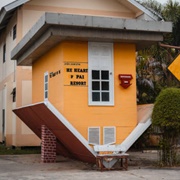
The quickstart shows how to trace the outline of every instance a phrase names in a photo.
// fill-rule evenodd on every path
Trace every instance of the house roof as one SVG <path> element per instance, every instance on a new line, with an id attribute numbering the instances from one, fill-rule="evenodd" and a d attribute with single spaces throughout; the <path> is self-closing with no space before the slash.
<path id="1" fill-rule="evenodd" d="M 0 12 L 0 31 L 5 28 L 9 21 L 18 7 L 26 3 L 31 0 L 17 0 L 3 7 L 2 8 Z M 134 6 L 139 9 L 150 17 L 154 20 L 156 21 L 161 20 L 162 20 L 162 17 L 156 13 L 151 11 L 140 4 L 137 1 L 133 0 L 129 0 L 125 1 L 126 0 L 120 2 L 123 3 L 123 4 L 128 2 L 132 4 Z M 117 0 L 119 1 L 121 0 Z"/>
<path id="2" fill-rule="evenodd" d="M 146 104 L 142 105 L 138 105 L 138 109 L 137 107 L 138 113 L 138 118 L 137 116 L 138 123 L 144 123 L 150 118 L 151 118 L 152 113 L 154 106 L 154 104 Z"/>
<path id="3" fill-rule="evenodd" d="M 9 21 L 12 17 L 17 8 L 22 5 L 29 1 L 30 0 L 17 0 L 3 7 L 2 8 L 0 12 L 0 32 L 6 27 Z"/>
<path id="4" fill-rule="evenodd" d="M 44 125 L 56 136 L 57 140 L 57 153 L 61 154 L 61 155 L 86 162 L 93 163 L 95 163 L 95 158 L 96 154 L 89 145 L 87 140 L 85 140 L 83 136 L 79 134 L 79 133 L 63 116 L 56 112 L 56 111 L 53 106 L 53 111 L 48 108 L 52 106 L 51 105 L 49 101 L 47 106 L 45 103 L 43 103 L 33 104 L 13 110 L 13 112 L 32 130 L 40 139 L 41 137 L 41 129 L 42 125 Z M 39 112 L 43 112 L 44 113 L 39 113 Z"/>
<path id="5" fill-rule="evenodd" d="M 68 157 L 77 159 L 85 162 L 94 163 L 95 161 L 95 157 L 97 154 L 90 146 L 87 141 L 69 122 L 50 102 L 33 104 L 15 109 L 12 111 L 41 139 L 41 128 L 43 124 L 56 136 L 57 140 L 57 152 L 62 155 Z M 131 146 L 149 126 L 152 122 L 150 121 L 153 108 L 153 104 L 142 105 L 138 106 L 138 124 L 128 137 L 119 145 L 117 147 L 125 148 L 126 152 Z M 38 113 L 42 111 L 44 113 Z"/>
<path id="6" fill-rule="evenodd" d="M 65 14 L 51 13 L 45 13 L 28 33 L 24 37 L 19 43 L 13 50 L 11 54 L 12 59 L 16 59 L 18 65 L 22 65 L 31 66 L 33 62 L 54 46 L 64 40 L 98 41 L 111 42 L 117 42 L 132 43 L 136 44 L 137 50 L 141 49 L 145 47 L 153 44 L 157 42 L 163 41 L 163 33 L 172 31 L 172 23 L 168 22 L 158 21 L 149 21 L 134 19 L 127 19 L 113 18 L 92 16 L 76 15 Z"/>
<path id="7" fill-rule="evenodd" d="M 160 21 L 163 20 L 162 16 L 160 15 L 156 12 L 147 8 L 140 4 L 135 0 L 128 0 L 128 2 L 129 2 L 142 11 L 154 20 L 156 21 Z"/>

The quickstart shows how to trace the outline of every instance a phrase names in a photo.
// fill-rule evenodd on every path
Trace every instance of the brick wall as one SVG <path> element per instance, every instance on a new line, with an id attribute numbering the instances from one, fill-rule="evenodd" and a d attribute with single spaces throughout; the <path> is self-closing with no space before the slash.
<path id="1" fill-rule="evenodd" d="M 42 141 L 41 150 L 41 161 L 44 163 L 52 163 L 56 162 L 56 138 L 54 134 L 44 125 L 42 125 L 41 130 L 41 137 Z"/>

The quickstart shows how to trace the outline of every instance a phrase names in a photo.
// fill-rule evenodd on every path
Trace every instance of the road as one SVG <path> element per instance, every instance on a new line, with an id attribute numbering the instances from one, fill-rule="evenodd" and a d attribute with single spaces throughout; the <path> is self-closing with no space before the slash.
<path id="1" fill-rule="evenodd" d="M 141 153 L 143 154 L 133 154 L 133 156 L 130 155 L 129 167 L 128 171 L 119 170 L 117 171 L 105 171 L 103 172 L 97 171 L 95 165 L 94 166 L 84 163 L 72 160 L 58 156 L 57 163 L 43 164 L 40 160 L 40 155 L 0 155 L 0 180 L 62 180 L 102 180 L 100 179 L 107 180 L 166 180 L 180 180 L 180 168 L 167 168 L 161 169 L 154 165 L 154 158 L 157 158 L 154 154 L 150 156 L 147 154 Z M 140 155 L 141 159 L 137 159 Z"/>

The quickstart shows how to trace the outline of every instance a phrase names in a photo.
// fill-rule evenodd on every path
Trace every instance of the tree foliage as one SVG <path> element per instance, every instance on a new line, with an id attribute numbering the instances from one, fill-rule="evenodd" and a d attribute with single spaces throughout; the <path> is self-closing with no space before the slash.
<path id="1" fill-rule="evenodd" d="M 176 88 L 167 88 L 160 93 L 156 100 L 153 111 L 152 116 L 152 122 L 153 126 L 159 127 L 162 134 L 161 137 L 159 147 L 160 145 L 160 162 L 162 166 L 167 165 L 172 166 L 177 164 L 177 147 L 178 141 L 180 137 L 180 89 Z"/>
<path id="2" fill-rule="evenodd" d="M 179 81 L 168 71 L 168 67 L 179 53 L 177 49 L 161 47 L 158 43 L 152 46 L 142 50 L 138 52 L 137 59 L 137 68 L 136 66 L 137 74 L 137 93 L 138 91 L 137 98 L 139 104 L 148 103 L 154 103 L 155 99 L 162 89 L 169 87 L 179 87 L 180 85 Z M 163 5 L 159 3 L 155 0 L 148 0 L 144 1 L 140 1 L 144 6 L 157 12 L 167 21 L 172 21 L 173 25 L 173 29 L 172 33 L 164 33 L 164 39 L 163 43 L 166 44 L 176 46 L 180 46 L 180 5 L 178 2 L 174 2 L 170 0 L 165 4 Z"/>
<path id="3" fill-rule="evenodd" d="M 161 91 L 161 92 L 157 98 L 155 103 L 153 112 L 152 117 L 153 126 L 154 125 L 159 126 L 161 129 L 163 133 L 165 131 L 163 130 L 168 130 L 173 131 L 171 133 L 175 134 L 179 134 L 180 132 L 180 89 L 176 88 L 168 88 L 166 89 Z"/>
<path id="4" fill-rule="evenodd" d="M 152 115 L 153 125 L 159 128 L 161 133 L 159 146 L 160 148 L 160 161 L 161 165 L 167 165 L 171 166 L 177 163 L 177 156 L 176 148 L 177 142 L 180 138 L 180 89 L 177 89 L 180 87 L 180 83 L 168 70 L 168 66 L 172 63 L 175 58 L 180 52 L 178 49 L 169 48 L 165 48 L 157 44 L 142 50 L 138 52 L 137 59 L 137 65 L 136 69 L 137 73 L 137 98 L 139 104 L 148 103 L 155 103 L 154 109 Z M 163 44 L 167 44 L 173 46 L 180 46 L 180 3 L 176 1 L 168 0 L 166 4 L 162 5 L 155 0 L 143 0 L 145 1 L 140 1 L 142 4 L 151 10 L 152 9 L 157 12 L 161 15 L 165 21 L 171 21 L 173 24 L 173 28 L 172 33 L 164 33 L 164 39 Z"/>

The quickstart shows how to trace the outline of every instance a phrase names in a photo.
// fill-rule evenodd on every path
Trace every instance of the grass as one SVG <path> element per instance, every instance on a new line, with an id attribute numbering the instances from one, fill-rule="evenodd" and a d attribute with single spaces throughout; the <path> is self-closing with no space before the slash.
<path id="1" fill-rule="evenodd" d="M 15 155 L 30 154 L 40 154 L 41 152 L 41 148 L 39 147 L 6 147 L 4 144 L 0 144 L 0 155 Z"/>

